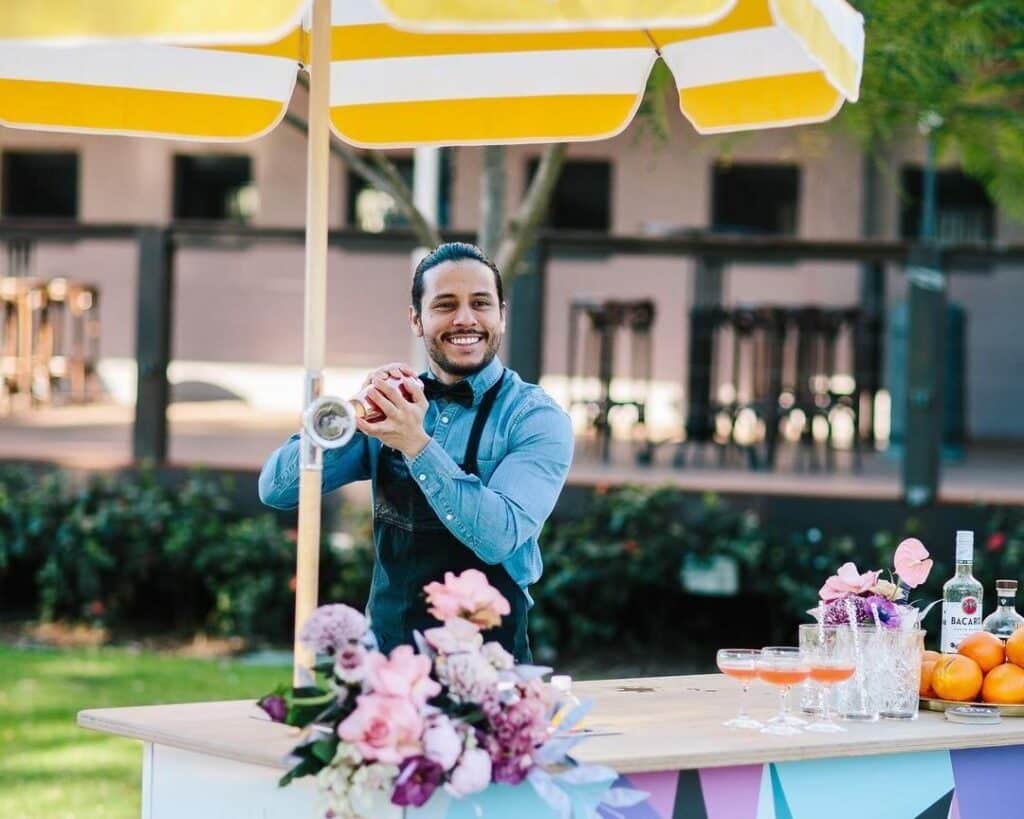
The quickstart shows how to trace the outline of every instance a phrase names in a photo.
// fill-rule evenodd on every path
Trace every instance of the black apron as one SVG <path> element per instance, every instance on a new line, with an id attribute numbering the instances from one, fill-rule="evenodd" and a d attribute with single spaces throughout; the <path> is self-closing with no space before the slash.
<path id="1" fill-rule="evenodd" d="M 459 573 L 473 567 L 484 573 L 488 581 L 509 601 L 511 613 L 503 618 L 500 626 L 483 631 L 484 641 L 497 641 L 521 663 L 532 661 L 527 634 L 527 602 L 525 594 L 503 566 L 487 564 L 448 530 L 429 504 L 400 452 L 381 446 L 374 500 L 374 540 L 376 555 L 368 607 L 372 627 L 382 651 L 389 652 L 397 645 L 413 642 L 412 631 L 438 627 L 440 623 L 428 613 L 423 587 L 433 581 L 443 582 L 445 572 Z M 478 407 L 461 468 L 468 474 L 479 475 L 477 457 L 481 435 L 504 378 L 504 374 L 484 395 Z"/>

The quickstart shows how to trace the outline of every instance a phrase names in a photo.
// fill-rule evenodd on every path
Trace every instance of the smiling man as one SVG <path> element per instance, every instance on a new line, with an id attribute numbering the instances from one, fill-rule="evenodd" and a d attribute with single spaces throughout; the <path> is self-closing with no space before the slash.
<path id="1" fill-rule="evenodd" d="M 411 369 L 403 364 L 388 364 L 368 374 L 369 397 L 386 416 L 373 424 L 360 418 L 356 436 L 344 447 L 323 453 L 323 492 L 360 480 L 373 481 L 375 562 L 367 614 L 383 651 L 412 640 L 412 633 L 438 624 L 427 613 L 422 587 L 448 573 L 478 568 L 509 602 L 511 611 L 498 628 L 485 632 L 485 639 L 497 640 L 521 662 L 528 662 L 527 612 L 532 602 L 527 588 L 542 575 L 542 559 L 536 538 L 564 484 L 572 458 L 573 440 L 569 416 L 539 387 L 525 382 L 496 356 L 506 326 L 501 273 L 478 248 L 461 242 L 440 245 L 420 262 L 413 276 L 409 317 L 413 331 L 423 340 L 431 364 L 420 385 Z M 271 507 L 287 509 L 297 505 L 299 474 L 298 435 L 294 435 L 265 463 L 259 479 L 260 498 Z M 401 379 L 409 401 L 388 377 Z"/>

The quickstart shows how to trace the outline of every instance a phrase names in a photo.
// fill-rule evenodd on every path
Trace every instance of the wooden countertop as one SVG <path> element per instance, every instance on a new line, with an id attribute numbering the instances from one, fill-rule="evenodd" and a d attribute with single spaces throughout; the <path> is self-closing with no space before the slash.
<path id="1" fill-rule="evenodd" d="M 846 734 L 802 734 L 782 737 L 727 729 L 720 724 L 734 715 L 738 700 L 738 687 L 720 674 L 709 675 L 597 681 L 574 684 L 577 696 L 594 699 L 594 707 L 583 726 L 594 735 L 575 749 L 581 761 L 609 765 L 621 773 L 686 769 L 806 759 L 1013 745 L 1024 745 L 1024 718 L 1006 718 L 998 725 L 972 726 L 950 723 L 939 713 L 924 712 L 913 722 L 844 723 Z M 284 757 L 296 740 L 297 729 L 269 722 L 251 700 L 171 705 L 86 710 L 79 713 L 77 722 L 85 728 L 260 765 L 284 768 Z M 750 696 L 751 713 L 759 719 L 773 714 L 778 694 L 756 685 Z"/>

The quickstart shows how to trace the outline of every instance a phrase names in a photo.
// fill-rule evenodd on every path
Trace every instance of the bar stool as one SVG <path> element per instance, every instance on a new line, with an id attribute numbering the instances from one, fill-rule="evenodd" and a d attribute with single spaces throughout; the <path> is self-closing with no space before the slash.
<path id="1" fill-rule="evenodd" d="M 0 302 L 3 306 L 4 323 L 2 365 L 3 378 L 8 408 L 15 402 L 31 406 L 49 398 L 49 384 L 45 374 L 48 351 L 47 344 L 48 337 L 45 316 L 47 301 L 46 287 L 40 280 L 28 277 L 5 277 L 0 282 Z"/>
<path id="2" fill-rule="evenodd" d="M 588 413 L 588 423 L 595 431 L 600 459 L 605 462 L 609 460 L 612 428 L 610 418 L 616 408 L 628 406 L 635 408 L 637 416 L 635 426 L 643 432 L 645 448 L 637 458 L 642 462 L 650 456 L 646 432 L 646 407 L 652 370 L 651 332 L 655 317 L 655 304 L 651 299 L 630 301 L 585 299 L 574 299 L 570 304 L 567 373 L 570 412 L 576 407 L 585 407 Z M 615 365 L 617 339 L 620 335 L 629 346 L 629 371 L 621 375 L 629 379 L 634 391 L 628 400 L 613 399 L 611 388 Z M 577 376 L 597 379 L 597 395 L 578 397 L 575 390 Z M 580 323 L 586 324 L 581 334 Z"/>

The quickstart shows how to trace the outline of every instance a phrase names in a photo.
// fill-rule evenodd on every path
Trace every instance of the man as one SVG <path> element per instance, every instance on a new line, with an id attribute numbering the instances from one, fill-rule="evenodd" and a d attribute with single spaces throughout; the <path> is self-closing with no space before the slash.
<path id="1" fill-rule="evenodd" d="M 479 568 L 510 603 L 511 613 L 484 637 L 500 641 L 521 663 L 531 661 L 527 633 L 528 587 L 540 577 L 543 567 L 537 537 L 564 484 L 572 458 L 573 438 L 569 417 L 540 387 L 526 383 L 496 357 L 506 325 L 501 273 L 477 247 L 460 243 L 441 244 L 418 264 L 413 277 L 409 317 L 414 333 L 423 340 L 430 363 L 421 388 L 407 365 L 390 364 L 369 374 L 370 398 L 386 416 L 377 422 L 358 421 L 358 433 L 344 448 L 324 451 L 323 492 L 328 492 L 350 482 L 369 479 L 373 482 L 375 560 L 368 612 L 382 651 L 412 640 L 412 632 L 437 625 L 427 612 L 422 586 L 451 572 Z M 261 500 L 274 508 L 292 508 L 297 504 L 299 467 L 298 435 L 294 435 L 265 463 L 258 482 Z M 400 378 L 410 400 L 388 378 Z"/>

